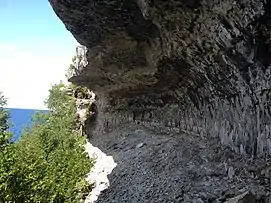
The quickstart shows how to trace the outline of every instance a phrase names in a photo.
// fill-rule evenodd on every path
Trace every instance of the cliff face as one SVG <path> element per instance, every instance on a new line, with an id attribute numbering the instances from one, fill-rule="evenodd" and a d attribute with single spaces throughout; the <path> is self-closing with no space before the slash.
<path id="1" fill-rule="evenodd" d="M 244 0 L 240 1 L 228 0 L 221 1 L 199 0 L 190 1 L 186 0 L 179 1 L 141 0 L 117 0 L 113 1 L 101 0 L 70 1 L 56 0 L 51 3 L 56 13 L 76 39 L 82 44 L 88 47 L 88 64 L 85 73 L 71 79 L 72 82 L 85 85 L 103 95 L 99 97 L 108 105 L 113 107 L 114 112 L 104 109 L 100 109 L 100 115 L 105 117 L 107 121 L 103 120 L 104 128 L 117 125 L 119 123 L 135 121 L 144 123 L 152 127 L 173 128 L 182 131 L 198 133 L 203 136 L 214 137 L 220 136 L 222 143 L 230 146 L 235 150 L 244 154 L 263 156 L 271 152 L 270 98 L 271 94 L 270 73 L 270 25 L 271 5 L 270 1 L 256 0 Z"/>
<path id="2" fill-rule="evenodd" d="M 164 133 L 171 134 L 187 135 L 192 139 L 210 140 L 209 147 L 211 142 L 218 139 L 223 146 L 228 146 L 234 151 L 245 156 L 262 158 L 271 154 L 271 46 L 270 34 L 271 18 L 271 1 L 261 0 L 178 0 L 117 0 L 113 1 L 103 0 L 88 0 L 76 1 L 56 0 L 51 2 L 53 8 L 58 16 L 77 40 L 88 48 L 87 56 L 88 64 L 85 69 L 80 75 L 72 77 L 69 81 L 85 86 L 97 92 L 98 98 L 98 112 L 96 120 L 91 123 L 88 130 L 93 136 L 93 141 L 100 145 L 111 154 L 114 150 L 107 146 L 103 142 L 110 144 L 110 140 L 101 140 L 97 134 L 112 130 L 117 126 L 135 123 Z M 201 166 L 200 161 L 194 167 Z M 190 146 L 197 147 L 194 142 Z M 209 152 L 216 154 L 215 150 Z"/>

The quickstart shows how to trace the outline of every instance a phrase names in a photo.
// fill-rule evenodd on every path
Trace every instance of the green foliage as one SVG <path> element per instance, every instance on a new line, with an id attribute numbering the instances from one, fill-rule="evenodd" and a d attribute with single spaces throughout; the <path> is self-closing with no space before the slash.
<path id="1" fill-rule="evenodd" d="M 37 114 L 33 120 L 33 127 L 29 130 L 25 130 L 19 142 L 13 143 L 6 142 L 3 148 L 0 152 L 0 202 L 47 202 L 51 203 L 74 202 L 79 202 L 80 198 L 85 194 L 82 193 L 90 190 L 85 180 L 86 175 L 94 163 L 87 157 L 82 145 L 85 143 L 85 139 L 74 130 L 76 125 L 75 120 L 75 102 L 73 98 L 68 96 L 66 92 L 67 88 L 63 83 L 52 87 L 46 103 L 51 112 L 44 114 Z M 9 137 L 5 129 L 0 135 Z"/>
<path id="2" fill-rule="evenodd" d="M 8 121 L 9 117 L 9 112 L 5 109 L 4 108 L 7 102 L 6 98 L 5 98 L 1 92 L 0 93 L 0 151 L 3 150 L 4 146 L 7 146 L 11 137 L 11 135 L 7 130 L 9 127 Z"/>
<path id="3" fill-rule="evenodd" d="M 9 112 L 6 110 L 4 108 L 7 102 L 5 97 L 4 97 L 2 93 L 0 93 L 0 202 L 9 202 L 9 196 L 12 194 L 9 194 L 5 191 L 10 191 L 10 192 L 14 191 L 14 187 L 13 181 L 16 176 L 17 172 L 16 169 L 13 164 L 15 161 L 15 154 L 14 147 L 10 142 L 11 135 L 7 130 L 9 126 L 8 124 Z M 5 195 L 8 198 L 4 198 Z"/>
<path id="4" fill-rule="evenodd" d="M 9 128 L 8 121 L 9 115 L 8 111 L 4 109 L 5 104 L 6 106 L 7 101 L 6 99 L 0 91 L 0 134 L 7 130 Z"/>

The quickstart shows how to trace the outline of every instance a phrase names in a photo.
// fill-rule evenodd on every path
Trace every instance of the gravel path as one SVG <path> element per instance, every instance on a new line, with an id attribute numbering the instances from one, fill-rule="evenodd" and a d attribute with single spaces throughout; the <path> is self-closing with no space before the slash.
<path id="1" fill-rule="evenodd" d="M 86 150 L 99 155 L 93 173 L 89 175 L 88 180 L 96 182 L 96 187 L 93 192 L 89 195 L 87 202 L 110 203 L 120 203 L 125 202 L 129 203 L 192 202 L 224 202 L 238 195 L 244 198 L 253 191 L 252 199 L 256 196 L 261 197 L 265 194 L 265 188 L 264 184 L 260 185 L 258 180 L 255 175 L 263 162 L 255 160 L 252 162 L 246 162 L 240 157 L 226 148 L 222 148 L 217 140 L 207 140 L 199 136 L 183 134 L 173 134 L 169 135 L 155 132 L 141 126 L 128 126 L 103 135 L 93 137 L 89 140 L 93 145 L 99 147 L 99 149 L 94 147 L 88 142 Z M 111 185 L 108 188 L 108 179 Z M 103 192 L 99 195 L 101 189 Z M 95 201 L 98 195 L 99 199 Z"/>

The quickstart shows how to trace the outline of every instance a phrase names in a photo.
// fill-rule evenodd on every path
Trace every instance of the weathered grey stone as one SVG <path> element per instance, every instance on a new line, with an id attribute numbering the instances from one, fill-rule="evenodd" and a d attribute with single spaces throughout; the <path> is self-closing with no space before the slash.
<path id="1" fill-rule="evenodd" d="M 236 186 L 240 188 L 256 187 L 256 191 L 264 191 L 267 186 L 266 178 L 252 174 L 248 169 L 254 167 L 258 169 L 264 165 L 270 154 L 271 124 L 271 57 L 270 26 L 271 2 L 263 0 L 223 0 L 217 1 L 197 0 L 193 1 L 183 0 L 179 1 L 145 0 L 92 0 L 76 1 L 54 0 L 52 6 L 58 16 L 79 42 L 88 48 L 87 56 L 88 62 L 85 73 L 71 78 L 70 81 L 80 85 L 84 85 L 97 92 L 98 98 L 97 104 L 98 112 L 96 118 L 89 123 L 87 131 L 93 144 L 113 155 L 119 164 L 111 175 L 112 186 L 101 196 L 98 202 L 150 202 L 150 195 L 154 202 L 176 202 L 175 198 L 181 191 L 180 187 L 188 189 L 182 197 L 184 202 L 190 202 L 195 199 L 201 199 L 205 202 L 226 201 L 228 197 L 223 196 L 224 189 Z M 221 165 L 224 161 L 235 170 L 235 174 L 230 181 L 227 173 Z M 160 143 L 167 152 L 160 153 L 153 143 L 158 144 L 159 138 L 164 139 L 174 139 L 174 141 Z M 120 126 L 126 136 L 126 144 L 117 142 L 120 135 L 115 130 Z M 136 124 L 148 127 L 145 133 L 132 131 Z M 145 142 L 149 147 L 143 147 L 138 150 L 133 150 L 136 143 Z M 181 182 L 172 184 L 178 176 Z M 199 192 L 204 193 L 206 197 L 198 197 Z M 121 178 L 117 178 L 120 174 L 128 174 Z M 150 128 L 156 132 L 153 137 Z M 147 142 L 150 135 L 152 142 Z M 212 171 L 213 175 L 205 175 Z M 244 157 L 239 157 L 238 152 Z M 250 158 L 255 159 L 251 163 Z M 146 193 L 147 188 L 151 191 Z"/>
<path id="2" fill-rule="evenodd" d="M 141 148 L 146 144 L 144 143 L 140 143 L 135 147 L 137 148 Z"/>
<path id="3" fill-rule="evenodd" d="M 232 179 L 234 177 L 235 173 L 234 168 L 233 167 L 229 167 L 228 170 L 228 175 L 229 179 Z"/>
<path id="4" fill-rule="evenodd" d="M 255 196 L 251 194 L 251 193 L 247 191 L 247 192 L 244 193 L 237 196 L 226 201 L 225 203 L 255 203 L 256 201 L 256 200 Z"/>

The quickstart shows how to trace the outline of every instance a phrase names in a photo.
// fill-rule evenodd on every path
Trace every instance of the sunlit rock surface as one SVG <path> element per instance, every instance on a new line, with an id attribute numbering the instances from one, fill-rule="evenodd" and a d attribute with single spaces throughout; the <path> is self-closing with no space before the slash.
<path id="1" fill-rule="evenodd" d="M 83 74 L 83 72 L 88 63 L 86 56 L 87 51 L 87 47 L 83 46 L 80 46 L 76 47 L 76 53 L 72 60 L 72 64 L 70 66 L 67 71 L 66 76 L 68 79 L 68 80 L 79 75 Z"/>
<path id="2" fill-rule="evenodd" d="M 108 156 L 104 153 L 98 148 L 93 146 L 91 143 L 87 142 L 85 146 L 85 150 L 90 158 L 95 160 L 94 165 L 92 169 L 88 175 L 86 180 L 93 186 L 91 193 L 87 196 L 85 201 L 83 202 L 86 203 L 91 203 L 95 202 L 102 191 L 106 189 L 110 186 L 110 183 L 107 176 L 109 175 L 116 166 L 117 165 L 114 161 L 113 157 L 112 156 Z"/>

